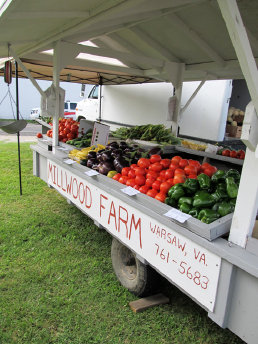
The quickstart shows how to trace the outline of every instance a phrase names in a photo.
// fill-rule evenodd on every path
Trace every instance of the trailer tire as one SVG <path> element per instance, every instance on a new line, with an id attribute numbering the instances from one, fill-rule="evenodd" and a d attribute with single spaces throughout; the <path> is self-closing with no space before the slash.
<path id="1" fill-rule="evenodd" d="M 120 283 L 132 293 L 138 296 L 144 296 L 148 295 L 153 291 L 157 284 L 158 278 L 158 273 L 148 265 L 143 264 L 138 258 L 137 260 L 135 253 L 119 242 L 117 239 L 113 238 L 111 249 L 111 254 L 113 269 Z"/>

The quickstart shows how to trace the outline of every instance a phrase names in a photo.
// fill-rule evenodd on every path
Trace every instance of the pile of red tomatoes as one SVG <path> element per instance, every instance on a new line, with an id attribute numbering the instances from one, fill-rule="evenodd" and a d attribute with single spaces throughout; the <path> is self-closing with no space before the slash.
<path id="1" fill-rule="evenodd" d="M 129 167 L 124 167 L 121 172 L 116 174 L 113 178 L 121 183 L 134 188 L 145 194 L 158 200 L 164 203 L 168 190 L 174 185 L 180 183 L 184 183 L 187 178 L 192 178 L 196 179 L 200 173 L 204 173 L 211 177 L 217 170 L 217 168 L 207 163 L 200 164 L 199 161 L 188 159 L 184 159 L 179 156 L 175 156 L 171 159 L 162 159 L 160 155 L 154 154 L 149 159 L 145 158 L 142 158 L 138 160 L 137 164 L 133 164 Z"/>
<path id="2" fill-rule="evenodd" d="M 67 119 L 64 118 L 59 120 L 58 132 L 59 134 L 59 141 L 64 142 L 64 143 L 69 140 L 72 140 L 78 137 L 79 122 L 75 121 L 71 118 L 67 118 Z M 47 131 L 47 136 L 52 138 L 53 132 L 52 134 L 52 129 Z M 49 124 L 52 126 L 52 123 Z"/>

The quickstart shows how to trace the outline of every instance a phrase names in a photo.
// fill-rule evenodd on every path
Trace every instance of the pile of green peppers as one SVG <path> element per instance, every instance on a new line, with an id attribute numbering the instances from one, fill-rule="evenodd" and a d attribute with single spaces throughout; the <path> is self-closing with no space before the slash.
<path id="1" fill-rule="evenodd" d="M 183 183 L 176 184 L 169 189 L 168 196 L 165 201 L 165 203 L 180 210 L 181 211 L 194 217 L 207 224 L 208 224 L 234 211 L 240 178 L 240 174 L 236 169 L 231 169 L 227 171 L 219 170 L 210 177 L 203 173 L 199 174 L 196 179 L 189 178 Z"/>

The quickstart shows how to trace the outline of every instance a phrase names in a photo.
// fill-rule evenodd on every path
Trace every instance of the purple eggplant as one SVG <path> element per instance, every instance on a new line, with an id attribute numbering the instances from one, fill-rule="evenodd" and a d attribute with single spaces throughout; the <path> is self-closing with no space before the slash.
<path id="1" fill-rule="evenodd" d="M 89 159 L 88 159 L 87 163 L 87 167 L 92 168 L 92 166 L 98 163 L 97 159 L 95 158 L 91 158 Z"/>

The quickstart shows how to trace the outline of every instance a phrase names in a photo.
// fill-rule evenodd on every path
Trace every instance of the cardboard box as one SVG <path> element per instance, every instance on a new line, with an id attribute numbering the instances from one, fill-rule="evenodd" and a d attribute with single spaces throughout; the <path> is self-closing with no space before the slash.
<path id="1" fill-rule="evenodd" d="M 232 137 L 236 137 L 237 130 L 237 126 L 228 125 L 227 123 L 226 128 L 226 133 L 228 133 L 228 136 Z"/>
<path id="2" fill-rule="evenodd" d="M 241 138 L 242 128 L 243 127 L 237 126 L 237 132 L 235 137 L 237 138 Z"/>
<path id="3" fill-rule="evenodd" d="M 226 133 L 229 135 L 227 136 L 239 138 L 241 137 L 242 127 L 240 126 L 236 126 L 228 125 L 227 123 L 226 128 Z"/>

